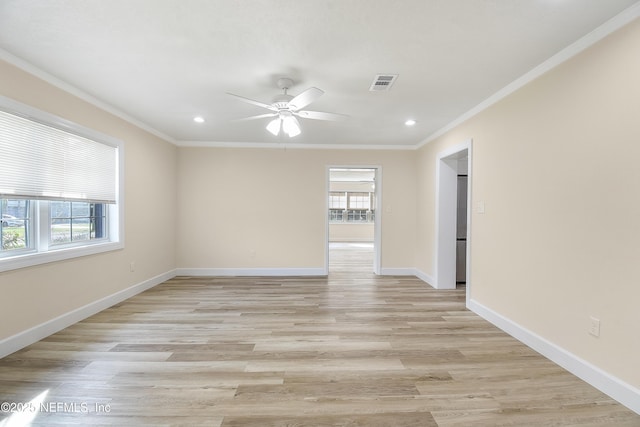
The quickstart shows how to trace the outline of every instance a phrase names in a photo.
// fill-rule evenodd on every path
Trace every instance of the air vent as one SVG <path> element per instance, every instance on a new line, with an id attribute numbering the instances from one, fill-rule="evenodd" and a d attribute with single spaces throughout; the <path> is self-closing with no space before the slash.
<path id="1" fill-rule="evenodd" d="M 397 74 L 379 74 L 375 76 L 374 80 L 369 89 L 371 91 L 388 91 L 396 80 L 398 76 Z"/>

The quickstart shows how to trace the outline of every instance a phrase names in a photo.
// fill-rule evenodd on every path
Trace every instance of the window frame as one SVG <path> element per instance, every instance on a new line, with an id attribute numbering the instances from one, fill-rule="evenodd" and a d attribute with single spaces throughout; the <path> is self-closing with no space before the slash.
<path id="1" fill-rule="evenodd" d="M 55 115 L 18 102 L 0 95 L 0 108 L 12 114 L 16 114 L 28 119 L 84 137 L 116 148 L 116 204 L 104 204 L 107 210 L 107 235 L 106 239 L 82 241 L 75 243 L 60 245 L 50 245 L 48 237 L 43 236 L 49 234 L 50 230 L 43 226 L 43 215 L 49 215 L 48 203 L 42 203 L 36 200 L 33 220 L 34 230 L 32 230 L 36 240 L 34 248 L 11 255 L 0 257 L 0 272 L 22 268 L 117 250 L 124 249 L 124 142 L 120 140 Z M 51 220 L 45 216 L 44 220 L 50 229 Z M 12 199 L 7 194 L 2 198 Z"/>

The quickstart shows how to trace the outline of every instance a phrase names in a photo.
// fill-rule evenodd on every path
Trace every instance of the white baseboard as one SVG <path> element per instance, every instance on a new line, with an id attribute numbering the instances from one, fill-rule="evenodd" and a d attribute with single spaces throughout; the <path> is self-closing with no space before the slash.
<path id="1" fill-rule="evenodd" d="M 417 271 L 413 268 L 381 268 L 380 271 L 380 275 L 385 276 L 415 276 Z"/>
<path id="2" fill-rule="evenodd" d="M 434 282 L 432 277 L 416 268 L 382 268 L 380 272 L 382 276 L 386 275 L 393 276 L 415 276 L 429 285 L 433 287 Z"/>
<path id="3" fill-rule="evenodd" d="M 420 279 L 428 284 L 432 287 L 435 288 L 435 279 L 431 276 L 429 274 L 425 273 L 418 269 L 415 269 L 415 275 Z"/>
<path id="4" fill-rule="evenodd" d="M 243 277 L 266 276 L 326 276 L 327 274 L 324 268 L 178 268 L 176 271 L 178 276 L 194 276 Z"/>
<path id="5" fill-rule="evenodd" d="M 176 271 L 172 270 L 149 279 L 125 289 L 76 309 L 36 326 L 4 339 L 0 341 L 0 358 L 4 357 L 12 353 L 38 341 L 84 319 L 157 285 L 176 276 Z"/>
<path id="6" fill-rule="evenodd" d="M 515 338 L 554 362 L 640 415 L 640 389 L 628 384 L 538 335 L 472 299 L 468 304 L 469 309 Z"/>

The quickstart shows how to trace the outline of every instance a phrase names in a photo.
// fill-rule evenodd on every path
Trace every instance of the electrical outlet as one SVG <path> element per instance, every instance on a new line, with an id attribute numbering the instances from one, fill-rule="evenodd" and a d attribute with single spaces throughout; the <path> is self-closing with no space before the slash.
<path id="1" fill-rule="evenodd" d="M 135 262 L 130 262 L 130 272 L 134 272 L 135 270 Z"/>
<path id="2" fill-rule="evenodd" d="M 591 316 L 590 318 L 590 322 L 589 333 L 595 337 L 599 337 L 600 333 L 600 320 L 596 318 Z"/>

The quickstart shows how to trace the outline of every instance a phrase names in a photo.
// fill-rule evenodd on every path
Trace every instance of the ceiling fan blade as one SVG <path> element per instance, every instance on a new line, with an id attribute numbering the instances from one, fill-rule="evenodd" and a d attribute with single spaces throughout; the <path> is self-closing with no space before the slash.
<path id="1" fill-rule="evenodd" d="M 227 95 L 229 95 L 239 99 L 243 101 L 244 102 L 264 108 L 274 111 L 277 111 L 277 108 L 267 104 L 254 100 L 237 95 L 231 93 L 227 93 Z"/>
<path id="2" fill-rule="evenodd" d="M 348 120 L 349 116 L 341 114 L 334 113 L 330 113 L 304 110 L 305 111 L 297 111 L 295 114 L 301 117 L 310 119 L 321 120 L 337 121 L 341 121 Z"/>
<path id="3" fill-rule="evenodd" d="M 293 98 L 288 102 L 289 108 L 293 111 L 297 111 L 313 102 L 314 101 L 324 94 L 324 91 L 314 87 L 311 87 Z"/>
<path id="4" fill-rule="evenodd" d="M 231 120 L 235 122 L 248 121 L 258 119 L 266 118 L 269 117 L 273 117 L 277 116 L 277 113 L 268 113 L 264 114 L 258 115 L 242 118 L 236 119 Z"/>

